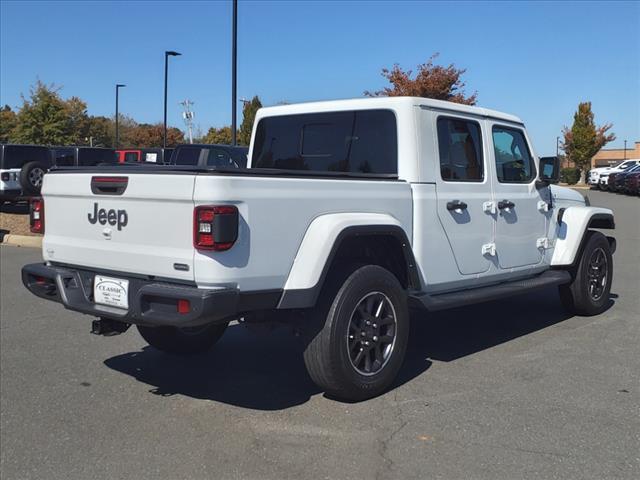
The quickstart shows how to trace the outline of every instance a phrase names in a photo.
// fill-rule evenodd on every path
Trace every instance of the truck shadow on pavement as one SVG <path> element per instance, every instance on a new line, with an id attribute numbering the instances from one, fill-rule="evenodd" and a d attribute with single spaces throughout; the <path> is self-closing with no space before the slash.
<path id="1" fill-rule="evenodd" d="M 320 392 L 306 372 L 302 358 L 304 344 L 283 327 L 267 335 L 254 334 L 238 324 L 228 328 L 220 342 L 207 354 L 189 357 L 180 357 L 164 354 L 146 345 L 139 351 L 122 354 L 105 360 L 105 365 L 153 387 L 150 392 L 156 395 L 167 396 L 178 394 L 200 399 L 210 400 L 256 410 L 278 410 L 302 404 Z M 433 313 L 413 312 L 410 339 L 405 362 L 392 388 L 397 388 L 419 376 L 429 369 L 433 361 L 450 362 L 552 326 L 570 318 L 561 308 L 556 288 L 551 288 L 508 299 Z M 584 322 L 593 321 L 585 317 Z"/>

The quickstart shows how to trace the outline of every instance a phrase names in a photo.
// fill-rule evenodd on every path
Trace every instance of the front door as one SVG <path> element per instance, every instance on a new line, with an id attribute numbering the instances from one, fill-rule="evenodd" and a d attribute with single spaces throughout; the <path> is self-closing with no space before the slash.
<path id="1" fill-rule="evenodd" d="M 486 152 L 484 148 L 482 131 L 480 122 L 473 117 L 461 115 L 437 114 L 435 118 L 437 133 L 439 164 L 439 172 L 436 176 L 437 213 L 445 232 L 459 271 L 463 275 L 479 274 L 487 271 L 491 265 L 491 257 L 483 253 L 483 248 L 492 246 L 494 220 L 490 212 L 486 211 L 486 205 L 491 199 L 491 184 L 486 163 Z"/>
<path id="2" fill-rule="evenodd" d="M 535 163 L 524 132 L 521 128 L 488 122 L 491 126 L 491 134 L 493 146 L 491 154 L 495 165 L 494 195 L 497 211 L 495 241 L 498 264 L 503 269 L 508 269 L 537 264 L 542 261 L 544 253 L 544 240 L 546 229 L 545 202 L 535 183 L 537 176 Z"/>

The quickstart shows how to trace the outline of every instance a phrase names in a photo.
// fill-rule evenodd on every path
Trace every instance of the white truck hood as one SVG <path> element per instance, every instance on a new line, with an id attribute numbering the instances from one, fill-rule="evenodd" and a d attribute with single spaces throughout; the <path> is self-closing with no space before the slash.
<path id="1" fill-rule="evenodd" d="M 578 192 L 570 188 L 560 186 L 556 185 L 551 185 L 551 190 L 553 197 L 555 201 L 568 202 L 575 202 L 583 205 L 586 203 L 584 197 Z"/>

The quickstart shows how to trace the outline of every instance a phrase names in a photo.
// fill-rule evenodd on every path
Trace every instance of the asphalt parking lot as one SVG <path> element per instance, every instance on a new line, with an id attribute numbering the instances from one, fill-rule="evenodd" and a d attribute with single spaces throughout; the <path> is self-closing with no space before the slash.
<path id="1" fill-rule="evenodd" d="M 106 338 L 89 335 L 90 318 L 32 296 L 21 285 L 19 273 L 23 264 L 40 260 L 36 249 L 1 246 L 0 397 L 0 478 L 7 479 L 152 479 L 411 478 L 473 479 L 588 479 L 640 479 L 640 198 L 588 191 L 592 204 L 615 209 L 617 246 L 611 308 L 602 315 L 589 318 L 569 317 L 562 311 L 555 289 L 413 319 L 409 355 L 394 389 L 379 398 L 357 404 L 340 403 L 324 397 L 311 382 L 304 369 L 299 341 L 283 329 L 266 336 L 231 325 L 221 342 L 207 355 L 186 359 L 165 356 L 147 346 L 133 328 L 121 336 Z"/>

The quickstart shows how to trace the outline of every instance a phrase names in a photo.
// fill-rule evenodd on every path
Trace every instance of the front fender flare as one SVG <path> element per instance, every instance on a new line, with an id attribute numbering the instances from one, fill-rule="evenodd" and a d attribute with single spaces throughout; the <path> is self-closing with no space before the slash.
<path id="1" fill-rule="evenodd" d="M 581 206 L 573 206 L 565 208 L 561 208 L 558 214 L 557 221 L 557 232 L 554 252 L 551 261 L 551 266 L 568 266 L 573 265 L 585 237 L 585 233 L 591 228 L 608 229 L 614 229 L 615 225 L 614 216 L 612 210 L 606 208 Z"/>

